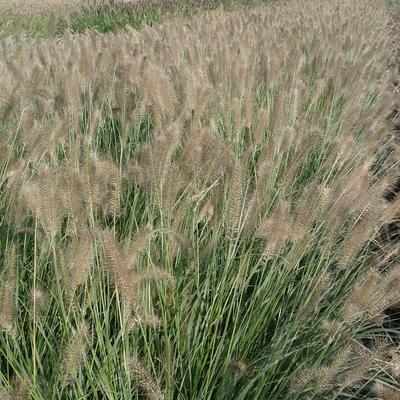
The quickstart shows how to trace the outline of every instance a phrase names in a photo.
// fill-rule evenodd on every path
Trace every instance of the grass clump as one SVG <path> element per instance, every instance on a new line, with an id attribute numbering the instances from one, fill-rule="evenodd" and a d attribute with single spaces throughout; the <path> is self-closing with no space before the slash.
<path id="1" fill-rule="evenodd" d="M 185 21 L 177 18 L 154 27 L 104 34 L 92 31 L 80 36 L 67 31 L 60 40 L 2 42 L 0 61 L 0 185 L 0 252 L 2 261 L 0 323 L 0 381 L 5 393 L 22 393 L 19 398 L 168 399 L 360 399 L 396 396 L 399 376 L 399 331 L 387 316 L 398 306 L 398 246 L 387 240 L 387 230 L 398 218 L 399 200 L 395 192 L 398 173 L 396 140 L 387 135 L 390 125 L 383 112 L 392 106 L 393 97 L 387 86 L 388 14 L 383 2 L 306 0 L 293 4 L 233 11 L 216 10 Z"/>

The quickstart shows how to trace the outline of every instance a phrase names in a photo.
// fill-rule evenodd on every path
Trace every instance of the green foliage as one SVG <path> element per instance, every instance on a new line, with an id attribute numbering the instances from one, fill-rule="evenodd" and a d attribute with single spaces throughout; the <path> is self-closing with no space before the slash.
<path id="1" fill-rule="evenodd" d="M 12 15 L 6 17 L 2 16 L 0 20 L 0 30 L 4 36 L 23 34 L 30 37 L 42 38 L 47 37 L 52 37 L 60 35 L 68 28 L 68 22 L 61 17 L 51 14 L 46 15 L 20 15 L 16 16 Z"/>

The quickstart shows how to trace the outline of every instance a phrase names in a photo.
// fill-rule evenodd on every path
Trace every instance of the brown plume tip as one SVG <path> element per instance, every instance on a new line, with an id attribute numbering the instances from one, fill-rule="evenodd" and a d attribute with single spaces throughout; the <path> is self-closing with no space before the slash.
<path id="1" fill-rule="evenodd" d="M 238 377 L 240 376 L 247 375 L 249 371 L 248 365 L 243 361 L 241 360 L 231 360 L 228 365 L 229 371 L 234 375 Z"/>
<path id="2" fill-rule="evenodd" d="M 373 387 L 373 392 L 383 400 L 399 400 L 400 398 L 400 390 L 386 384 L 380 382 L 376 382 Z"/>
<path id="3" fill-rule="evenodd" d="M 27 400 L 30 396 L 31 391 L 32 387 L 32 383 L 30 380 L 27 376 L 19 376 L 14 379 L 12 383 L 10 394 L 10 398 L 14 400 Z"/>
<path id="4" fill-rule="evenodd" d="M 164 399 L 161 389 L 159 385 L 148 370 L 145 367 L 141 360 L 137 356 L 132 356 L 128 362 L 129 368 L 133 378 L 137 384 L 144 393 L 149 400 L 160 400 Z"/>

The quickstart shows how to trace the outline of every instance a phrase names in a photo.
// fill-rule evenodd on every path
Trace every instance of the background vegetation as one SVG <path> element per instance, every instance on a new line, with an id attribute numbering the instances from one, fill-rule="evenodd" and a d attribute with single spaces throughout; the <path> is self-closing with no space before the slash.
<path id="1" fill-rule="evenodd" d="M 202 11 L 209 11 L 219 8 L 230 10 L 247 8 L 259 4 L 270 3 L 276 0 L 169 0 L 165 1 L 155 0 L 118 1 L 98 0 L 86 1 L 76 0 L 68 4 L 61 0 L 55 0 L 48 2 L 40 2 L 24 0 L 15 0 L 14 3 L 7 2 L 2 6 L 0 1 L 0 11 L 3 16 L 0 20 L 3 35 L 10 35 L 23 32 L 32 37 L 52 37 L 61 35 L 67 30 L 77 33 L 81 33 L 91 29 L 101 32 L 115 31 L 129 27 L 138 29 L 143 25 L 152 25 L 168 18 L 179 16 L 190 18 Z"/>

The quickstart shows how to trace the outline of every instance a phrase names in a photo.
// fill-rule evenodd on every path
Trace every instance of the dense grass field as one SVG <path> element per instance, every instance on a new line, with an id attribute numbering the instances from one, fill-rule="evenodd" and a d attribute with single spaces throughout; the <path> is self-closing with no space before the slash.
<path id="1" fill-rule="evenodd" d="M 386 0 L 203 1 L 101 2 L 40 2 L 0 2 L 0 399 L 195 400 L 400 399 L 399 139 L 397 33 L 394 10 Z"/>

